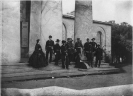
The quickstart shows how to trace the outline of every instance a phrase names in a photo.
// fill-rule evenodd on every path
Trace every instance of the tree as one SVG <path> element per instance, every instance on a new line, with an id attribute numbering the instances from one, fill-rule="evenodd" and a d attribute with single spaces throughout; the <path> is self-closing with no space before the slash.
<path id="1" fill-rule="evenodd" d="M 120 58 L 122 58 L 122 62 L 131 62 L 132 60 L 132 41 L 131 43 L 132 39 L 132 26 L 127 23 L 123 22 L 122 24 L 121 22 L 121 25 L 114 23 L 112 25 L 112 58 L 113 62 L 118 63 L 120 63 Z"/>

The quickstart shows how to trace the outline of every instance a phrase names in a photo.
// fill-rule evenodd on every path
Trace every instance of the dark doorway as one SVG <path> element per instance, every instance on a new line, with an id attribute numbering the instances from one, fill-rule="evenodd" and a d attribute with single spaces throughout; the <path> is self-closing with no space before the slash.
<path id="1" fill-rule="evenodd" d="M 97 42 L 101 47 L 102 45 L 102 32 L 98 31 L 97 34 Z"/>
<path id="2" fill-rule="evenodd" d="M 21 17 L 20 22 L 20 27 L 21 37 L 20 35 L 21 39 L 20 42 L 21 40 L 21 58 L 28 58 L 29 46 L 29 40 L 30 26 L 30 17 L 31 5 L 31 1 L 21 1 L 20 4 L 20 19 Z"/>

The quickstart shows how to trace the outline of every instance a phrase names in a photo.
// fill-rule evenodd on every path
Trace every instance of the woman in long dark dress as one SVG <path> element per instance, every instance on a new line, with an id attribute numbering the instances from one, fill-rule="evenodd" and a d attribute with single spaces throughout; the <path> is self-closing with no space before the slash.
<path id="1" fill-rule="evenodd" d="M 46 57 L 45 59 L 45 54 L 43 52 L 41 47 L 39 43 L 40 40 L 38 38 L 36 45 L 35 44 L 35 49 L 33 53 L 29 59 L 29 66 L 31 66 L 35 68 L 41 68 L 47 66 Z"/>

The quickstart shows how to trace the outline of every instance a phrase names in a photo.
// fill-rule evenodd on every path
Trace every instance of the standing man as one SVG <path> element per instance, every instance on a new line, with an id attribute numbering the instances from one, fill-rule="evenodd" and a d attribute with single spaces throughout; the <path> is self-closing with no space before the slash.
<path id="1" fill-rule="evenodd" d="M 89 43 L 92 45 L 92 61 L 93 59 L 92 63 L 94 61 L 95 51 L 96 53 L 97 43 L 95 42 L 95 38 L 90 39 L 93 40 Z"/>
<path id="2" fill-rule="evenodd" d="M 81 54 L 81 49 L 82 51 L 83 46 L 81 42 L 80 38 L 77 38 L 77 42 L 75 44 L 75 48 L 77 53 Z"/>
<path id="3" fill-rule="evenodd" d="M 46 48 L 46 59 L 48 63 L 48 56 L 50 53 L 50 57 L 49 62 L 52 62 L 52 56 L 54 44 L 54 40 L 53 42 L 52 37 L 50 34 L 49 39 L 46 43 L 45 50 Z"/>
<path id="4" fill-rule="evenodd" d="M 58 62 L 60 58 L 60 52 L 61 46 L 60 48 L 59 41 L 61 40 L 57 39 L 56 42 L 56 44 L 54 46 L 55 60 L 55 65 L 58 65 Z"/>
<path id="5" fill-rule="evenodd" d="M 66 44 L 68 56 L 69 60 L 68 59 L 69 66 L 71 61 L 72 61 L 74 52 L 74 46 L 72 42 L 72 39 L 70 38 L 67 39 L 67 44 Z"/>
<path id="6" fill-rule="evenodd" d="M 82 43 L 81 42 L 80 38 L 77 38 L 77 42 L 75 44 L 75 50 L 76 50 L 74 58 L 75 58 L 75 63 L 76 61 L 75 66 L 76 68 L 80 66 L 79 65 L 81 58 L 81 51 L 83 47 Z"/>
<path id="7" fill-rule="evenodd" d="M 63 70 L 64 69 L 66 69 L 64 68 L 69 69 L 69 65 L 68 65 L 66 56 L 67 54 L 66 41 L 64 40 L 62 40 L 61 53 L 62 65 Z M 66 62 L 65 63 L 65 61 L 66 61 Z"/>
<path id="8" fill-rule="evenodd" d="M 90 42 L 89 43 L 89 38 L 87 38 L 87 41 L 84 45 L 84 51 L 87 58 L 88 64 L 89 66 L 93 67 L 92 63 L 93 65 L 92 60 L 93 62 L 92 58 L 93 60 L 92 53 L 92 46 Z"/>
<path id="9" fill-rule="evenodd" d="M 100 67 L 102 58 L 102 55 L 103 51 L 99 44 L 97 45 L 96 54 L 95 52 L 96 56 L 96 60 L 95 67 Z"/>

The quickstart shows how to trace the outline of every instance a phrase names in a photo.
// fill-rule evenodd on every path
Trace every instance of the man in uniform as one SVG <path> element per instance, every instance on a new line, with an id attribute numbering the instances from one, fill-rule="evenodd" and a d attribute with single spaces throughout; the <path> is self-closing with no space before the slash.
<path id="1" fill-rule="evenodd" d="M 67 45 L 66 43 L 67 51 L 69 60 L 68 64 L 69 62 L 69 66 L 71 61 L 72 61 L 74 52 L 74 46 L 72 42 L 72 39 L 70 38 L 67 39 Z"/>
<path id="2" fill-rule="evenodd" d="M 81 42 L 80 38 L 77 38 L 77 42 L 75 43 L 75 47 L 76 53 L 75 51 L 75 55 L 74 59 L 75 57 L 75 63 L 76 61 L 75 66 L 75 67 L 79 67 L 79 58 L 81 61 L 81 51 L 83 47 L 82 43 Z"/>
<path id="3" fill-rule="evenodd" d="M 92 46 L 90 42 L 89 43 L 89 38 L 87 38 L 87 41 L 84 45 L 84 51 L 88 61 L 88 65 L 92 67 L 93 67 L 92 62 L 93 61 L 92 58 Z"/>
<path id="4" fill-rule="evenodd" d="M 62 40 L 61 53 L 62 65 L 63 70 L 64 69 L 66 69 L 64 68 L 69 69 L 69 66 L 67 61 L 67 57 L 68 53 L 67 55 L 66 41 L 64 40 Z M 66 61 L 66 62 L 65 63 L 65 61 Z"/>
<path id="5" fill-rule="evenodd" d="M 92 41 L 90 43 L 92 45 L 92 60 L 94 60 L 94 56 L 95 56 L 96 48 L 97 48 L 97 43 L 95 42 L 95 38 L 93 38 L 91 39 Z M 92 62 L 94 62 L 92 61 Z"/>
<path id="6" fill-rule="evenodd" d="M 96 60 L 95 67 L 100 67 L 101 63 L 103 50 L 102 49 L 98 43 L 97 47 L 95 55 L 96 55 Z"/>
<path id="7" fill-rule="evenodd" d="M 57 39 L 56 42 L 56 44 L 54 46 L 55 60 L 55 65 L 58 65 L 58 62 L 60 58 L 60 52 L 61 46 L 60 48 L 59 41 L 61 40 Z"/>
<path id="8" fill-rule="evenodd" d="M 81 50 L 83 47 L 82 43 L 81 42 L 80 38 L 77 38 L 77 42 L 75 44 L 75 48 L 77 53 L 81 54 Z"/>
<path id="9" fill-rule="evenodd" d="M 50 53 L 50 57 L 49 62 L 52 62 L 52 55 L 53 51 L 54 41 L 52 40 L 52 36 L 50 34 L 49 39 L 46 43 L 45 50 L 46 48 L 46 59 L 48 63 L 48 56 Z"/>

